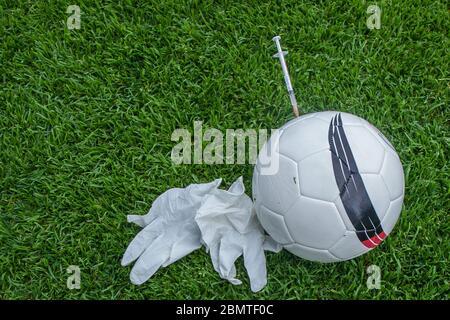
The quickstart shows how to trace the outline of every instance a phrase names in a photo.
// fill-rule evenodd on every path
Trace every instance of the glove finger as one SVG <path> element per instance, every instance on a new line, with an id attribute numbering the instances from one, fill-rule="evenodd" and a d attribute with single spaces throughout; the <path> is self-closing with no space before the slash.
<path id="1" fill-rule="evenodd" d="M 182 199 L 179 195 L 185 193 L 184 189 L 178 188 L 173 188 L 166 191 L 160 195 L 156 198 L 147 214 L 143 215 L 128 215 L 127 218 L 128 222 L 136 224 L 143 227 L 151 223 L 156 219 L 165 216 L 167 219 L 171 212 L 174 212 L 173 205 L 178 209 L 179 209 L 176 204 L 181 207 L 188 207 L 188 203 Z"/>
<path id="2" fill-rule="evenodd" d="M 226 279 L 233 284 L 237 285 L 243 283 L 238 279 L 236 279 L 236 269 L 234 264 L 238 257 L 242 255 L 242 247 L 238 243 L 237 238 L 232 240 L 229 238 L 222 238 L 220 243 L 219 254 L 219 273 L 222 278 Z"/>
<path id="3" fill-rule="evenodd" d="M 143 215 L 129 215 L 127 216 L 127 220 L 129 223 L 133 223 L 141 227 L 145 227 L 146 226 L 152 222 L 157 218 L 157 215 L 152 214 L 148 213 L 148 214 L 141 216 Z"/>
<path id="4" fill-rule="evenodd" d="M 215 243 L 211 246 L 205 245 L 207 250 L 208 252 L 209 250 L 210 255 L 214 270 L 220 275 L 219 259 L 219 255 L 220 243 Z"/>
<path id="5" fill-rule="evenodd" d="M 267 235 L 266 236 L 263 245 L 263 249 L 266 251 L 270 251 L 276 253 L 280 252 L 283 248 L 282 245 L 277 242 L 271 237 Z"/>
<path id="6" fill-rule="evenodd" d="M 148 248 L 146 248 L 133 267 L 130 274 L 130 279 L 133 284 L 140 285 L 146 281 L 169 259 L 170 248 L 167 239 L 163 235 L 159 235 L 151 244 Z"/>
<path id="7" fill-rule="evenodd" d="M 261 236 L 260 239 L 250 239 L 250 240 L 244 250 L 244 264 L 248 274 L 252 291 L 257 292 L 261 290 L 267 283 L 267 277 L 266 262 L 264 252 L 263 243 L 263 239 Z"/>
<path id="8" fill-rule="evenodd" d="M 164 267 L 173 263 L 201 247 L 200 237 L 200 233 L 185 232 L 185 235 L 181 235 L 179 239 L 172 245 L 170 252 L 169 259 L 161 266 Z"/>
<path id="9" fill-rule="evenodd" d="M 126 220 L 130 223 L 134 223 L 139 226 L 144 227 L 148 225 L 153 222 L 157 218 L 162 216 L 166 211 L 170 209 L 170 203 L 173 197 L 179 193 L 181 189 L 175 188 L 168 190 L 156 198 L 147 214 L 143 215 L 128 215 Z"/>
<path id="10" fill-rule="evenodd" d="M 152 223 L 139 232 L 135 237 L 130 243 L 125 252 L 122 259 L 121 264 L 122 266 L 126 266 L 138 258 L 142 253 L 161 232 L 159 223 Z"/>

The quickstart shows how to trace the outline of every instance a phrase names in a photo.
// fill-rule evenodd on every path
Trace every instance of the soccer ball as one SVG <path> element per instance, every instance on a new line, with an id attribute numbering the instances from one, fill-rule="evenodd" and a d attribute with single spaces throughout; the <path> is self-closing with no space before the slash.
<path id="1" fill-rule="evenodd" d="M 343 112 L 328 111 L 304 115 L 287 123 L 279 130 L 278 135 L 273 134 L 261 150 L 253 173 L 253 198 L 258 219 L 269 235 L 286 249 L 297 256 L 313 261 L 328 262 L 348 260 L 363 254 L 380 244 L 392 230 L 398 219 L 402 208 L 404 193 L 404 179 L 402 166 L 399 157 L 390 142 L 373 126 L 362 118 Z M 276 163 L 277 171 L 267 170 L 268 159 L 272 166 Z"/>

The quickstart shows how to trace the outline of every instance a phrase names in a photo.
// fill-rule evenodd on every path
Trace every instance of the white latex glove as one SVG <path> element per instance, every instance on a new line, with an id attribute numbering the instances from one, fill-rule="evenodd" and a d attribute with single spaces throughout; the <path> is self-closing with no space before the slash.
<path id="1" fill-rule="evenodd" d="M 217 188 L 221 182 L 221 178 L 210 183 L 202 184 L 192 184 L 185 188 L 174 188 L 165 192 L 155 200 L 148 214 L 143 216 L 133 215 L 128 215 L 127 220 L 145 228 L 136 235 L 129 245 L 122 259 L 121 265 L 125 266 L 137 259 L 130 274 L 130 279 L 133 284 L 141 284 L 148 280 L 160 267 L 165 267 L 201 247 L 201 236 L 200 231 L 194 219 L 196 213 L 202 202 L 203 198 Z"/>
<path id="2" fill-rule="evenodd" d="M 245 187 L 240 176 L 227 191 L 216 189 L 204 198 L 203 202 L 196 215 L 195 219 L 201 231 L 202 240 L 210 254 L 214 268 L 222 278 L 236 285 L 242 282 L 236 278 L 236 269 L 234 264 L 237 258 L 243 255 L 245 267 L 249 277 L 252 291 L 256 292 L 262 289 L 267 283 L 266 263 L 264 249 L 278 252 L 282 248 L 270 238 L 266 237 L 253 209 L 253 202 L 245 193 Z"/>

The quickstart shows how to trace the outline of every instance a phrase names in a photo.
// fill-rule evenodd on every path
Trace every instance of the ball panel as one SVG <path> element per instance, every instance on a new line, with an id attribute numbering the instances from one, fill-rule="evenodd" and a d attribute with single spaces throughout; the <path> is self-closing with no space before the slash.
<path id="1" fill-rule="evenodd" d="M 284 129 L 280 138 L 279 149 L 280 154 L 284 155 L 298 162 L 316 152 L 327 149 L 329 148 L 328 141 L 328 124 L 317 119 L 310 118 L 306 121 L 297 122 L 296 124 Z"/>
<path id="2" fill-rule="evenodd" d="M 363 254 L 370 250 L 361 243 L 357 236 L 355 232 L 351 231 L 347 231 L 341 239 L 334 245 L 328 251 L 340 259 L 345 260 L 351 259 L 358 256 Z"/>
<path id="3" fill-rule="evenodd" d="M 300 193 L 304 196 L 316 199 L 332 202 L 339 194 L 339 190 L 334 177 L 332 161 L 330 152 L 328 149 L 321 152 L 316 153 L 299 162 L 298 167 L 299 167 Z"/>
<path id="4" fill-rule="evenodd" d="M 264 199 L 264 202 L 268 208 L 280 214 L 286 212 L 300 195 L 300 184 L 299 182 L 297 165 L 294 161 L 282 155 L 279 155 L 279 168 L 276 174 L 270 175 L 261 174 L 258 165 L 256 165 L 253 171 L 253 176 L 252 185 L 254 190 L 253 195 L 253 201 L 256 201 L 258 197 L 257 194 Z M 277 193 L 273 191 L 277 189 Z"/>
<path id="5" fill-rule="evenodd" d="M 343 119 L 344 130 L 357 165 L 359 173 L 379 173 L 383 164 L 385 153 L 385 149 L 366 127 L 358 126 L 348 126 Z"/>
<path id="6" fill-rule="evenodd" d="M 347 231 L 355 231 L 355 228 L 352 223 L 343 205 L 341 198 L 339 196 L 335 199 L 334 203 L 343 222 L 345 226 Z"/>
<path id="7" fill-rule="evenodd" d="M 297 164 L 290 159 L 280 154 L 279 161 L 279 169 L 276 175 L 270 176 L 272 187 L 273 187 L 272 192 L 277 193 L 280 203 L 276 205 L 281 209 L 276 213 L 283 213 L 287 211 L 293 204 L 300 195 L 300 180 L 298 176 L 298 171 Z"/>
<path id="8" fill-rule="evenodd" d="M 379 174 L 361 174 L 362 180 L 363 178 L 364 185 L 368 193 L 370 199 L 377 215 L 381 222 L 384 217 L 390 204 L 390 196 L 385 184 L 383 180 Z"/>
<path id="9" fill-rule="evenodd" d="M 387 148 L 390 149 L 395 152 L 395 148 L 393 146 L 390 142 L 381 131 L 366 120 L 361 118 L 361 121 L 366 128 L 373 133 L 373 135 L 377 138 L 379 142 Z"/>
<path id="10" fill-rule="evenodd" d="M 324 112 L 320 112 L 314 113 L 314 117 L 318 119 L 320 119 L 325 122 L 326 122 L 328 126 L 330 122 L 333 116 L 334 116 L 338 113 L 340 113 L 344 124 L 356 126 L 364 125 L 363 124 L 361 120 L 363 119 L 349 113 L 332 111 L 322 111 Z"/>
<path id="11" fill-rule="evenodd" d="M 327 249 L 333 245 L 345 232 L 345 227 L 335 206 L 334 203 L 327 202 L 320 200 L 313 199 L 301 196 L 295 203 L 284 215 L 287 227 L 292 238 L 299 244 L 317 249 Z"/>
<path id="12" fill-rule="evenodd" d="M 390 234 L 394 227 L 400 215 L 402 209 L 403 201 L 403 196 L 401 196 L 401 197 L 393 201 L 391 201 L 390 205 L 384 218 L 381 222 L 383 229 L 384 230 L 386 234 Z"/>
<path id="13" fill-rule="evenodd" d="M 258 219 L 263 227 L 272 238 L 276 241 L 281 244 L 287 244 L 295 242 L 291 237 L 285 223 L 283 216 L 280 215 L 270 210 L 263 205 L 261 205 L 257 211 L 256 209 Z"/>
<path id="14" fill-rule="evenodd" d="M 258 188 L 257 186 L 258 193 L 254 195 L 255 201 L 262 203 L 269 209 L 280 214 L 284 213 L 283 208 L 286 206 L 281 203 L 280 192 L 274 192 L 274 188 L 273 181 L 274 175 L 261 175 L 261 173 L 258 177 Z"/>
<path id="15" fill-rule="evenodd" d="M 327 263 L 332 262 L 336 262 L 340 260 L 331 254 L 328 250 L 320 250 L 300 245 L 295 243 L 295 244 L 286 245 L 284 248 L 295 255 L 308 260 Z"/>
<path id="16" fill-rule="evenodd" d="M 309 113 L 311 114 L 302 115 L 289 121 L 283 125 L 280 129 L 281 130 L 285 130 L 290 127 L 297 124 L 297 123 L 313 117 L 314 117 L 315 113 Z"/>
<path id="17" fill-rule="evenodd" d="M 390 195 L 390 199 L 393 200 L 398 198 L 404 194 L 404 177 L 402 165 L 398 156 L 392 151 L 388 151 L 390 152 L 386 152 L 386 156 L 380 174 L 384 181 Z"/>

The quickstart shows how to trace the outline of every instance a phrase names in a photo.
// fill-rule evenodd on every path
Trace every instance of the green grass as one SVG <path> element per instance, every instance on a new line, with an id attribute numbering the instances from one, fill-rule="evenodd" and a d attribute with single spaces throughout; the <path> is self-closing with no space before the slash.
<path id="1" fill-rule="evenodd" d="M 449 299 L 449 215 L 450 209 L 449 150 L 450 20 L 446 1 L 380 1 L 382 29 L 370 31 L 366 26 L 367 6 L 373 2 L 357 1 L 279 1 L 270 5 L 256 2 L 164 1 L 37 1 L 1 1 L 0 4 L 0 290 L 0 299 L 189 299 L 193 298 L 350 299 Z M 322 265 L 297 258 L 289 253 L 267 254 L 268 284 L 260 293 L 252 294 L 241 259 L 237 265 L 242 286 L 233 286 L 220 278 L 214 271 L 208 254 L 199 250 L 157 273 L 150 281 L 139 287 L 129 283 L 129 268 L 120 267 L 121 255 L 139 228 L 126 222 L 126 214 L 145 214 L 156 197 L 167 189 L 223 177 L 227 186 L 242 174 L 250 192 L 252 165 L 173 165 L 170 158 L 172 131 L 177 128 L 192 128 L 194 120 L 204 120 L 204 126 L 218 128 L 277 128 L 292 117 L 278 62 L 270 58 L 275 49 L 271 37 L 281 33 L 283 46 L 289 50 L 288 61 L 301 109 L 305 113 L 326 110 L 339 110 L 359 115 L 377 126 L 395 145 L 404 166 L 406 181 L 406 196 L 402 215 L 392 235 L 378 248 L 359 258 L 343 263 Z M 367 290 L 365 268 L 371 264 L 380 266 L 382 273 L 382 290 Z M 68 4 L 79 4 L 82 12 L 81 29 L 69 31 L 66 26 Z M 69 291 L 66 287 L 68 265 L 80 265 L 82 289 Z"/>

